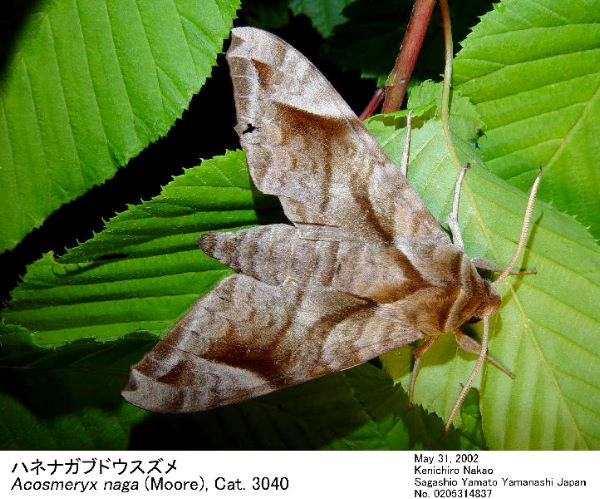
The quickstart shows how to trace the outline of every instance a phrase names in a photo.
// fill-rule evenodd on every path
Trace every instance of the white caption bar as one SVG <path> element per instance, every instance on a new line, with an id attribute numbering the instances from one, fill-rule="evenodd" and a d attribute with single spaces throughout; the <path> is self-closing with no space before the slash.
<path id="1" fill-rule="evenodd" d="M 375 497 L 379 494 L 393 494 L 397 497 L 436 498 L 600 498 L 600 454 L 596 452 L 385 452 L 263 452 L 257 451 L 235 452 L 196 451 L 192 452 L 46 451 L 0 452 L 0 495 L 14 497 L 77 497 L 84 493 L 88 497 L 166 497 L 237 497 L 305 498 L 310 497 Z"/>

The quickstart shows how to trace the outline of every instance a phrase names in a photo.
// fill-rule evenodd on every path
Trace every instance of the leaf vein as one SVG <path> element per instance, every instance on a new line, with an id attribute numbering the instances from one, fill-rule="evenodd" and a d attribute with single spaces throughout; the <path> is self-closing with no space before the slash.
<path id="1" fill-rule="evenodd" d="M 460 83 L 461 86 L 474 79 L 479 79 L 490 76 L 497 72 L 507 68 L 512 68 L 533 63 L 537 63 L 541 61 L 549 61 L 552 59 L 567 56 L 579 57 L 583 54 L 596 52 L 600 51 L 600 48 L 592 48 L 589 49 L 550 54 L 536 57 L 536 58 L 507 63 L 492 61 L 464 56 L 460 56 L 462 61 L 468 61 L 483 62 L 487 64 L 496 64 L 501 66 L 496 69 L 494 69 L 489 72 L 479 74 L 475 77 L 464 81 Z M 567 78 L 565 81 L 569 81 L 569 79 L 580 77 L 591 73 L 586 73 L 583 75 L 578 75 L 574 77 Z M 483 100 L 476 103 L 479 104 L 487 101 Z M 556 82 L 560 82 L 564 80 L 556 80 Z M 495 100 L 493 98 L 489 100 Z"/>

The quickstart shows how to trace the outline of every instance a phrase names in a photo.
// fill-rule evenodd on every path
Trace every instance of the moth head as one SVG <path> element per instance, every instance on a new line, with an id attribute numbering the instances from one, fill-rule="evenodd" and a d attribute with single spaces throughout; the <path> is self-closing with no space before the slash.
<path id="1" fill-rule="evenodd" d="M 486 279 L 482 279 L 485 289 L 483 294 L 485 298 L 472 315 L 466 322 L 469 323 L 474 323 L 479 321 L 484 317 L 494 315 L 499 309 L 501 305 L 501 297 L 492 283 Z"/>

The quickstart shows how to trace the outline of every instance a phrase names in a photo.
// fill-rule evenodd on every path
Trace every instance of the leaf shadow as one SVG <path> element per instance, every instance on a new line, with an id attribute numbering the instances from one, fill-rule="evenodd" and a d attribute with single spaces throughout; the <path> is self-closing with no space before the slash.
<path id="1" fill-rule="evenodd" d="M 250 188 L 253 200 L 255 210 L 259 224 L 264 225 L 280 223 L 290 224 L 291 223 L 284 213 L 283 208 L 279 199 L 277 196 L 265 194 L 258 189 L 254 183 L 254 182 L 249 174 Z"/>
<path id="2" fill-rule="evenodd" d="M 369 364 L 340 373 L 336 373 L 247 402 L 202 413 L 174 415 L 150 414 L 131 431 L 130 449 L 334 449 L 459 448 L 463 445 L 459 433 L 453 432 L 442 440 L 443 423 L 437 416 L 428 414 L 419 407 L 409 410 L 406 394 L 379 368 Z M 36 348 L 12 348 L 12 354 L 6 350 L 2 353 L 0 390 L 14 397 L 41 421 L 53 421 L 70 414 L 79 414 L 90 408 L 114 412 L 125 404 L 120 394 L 127 381 L 130 366 L 155 344 L 157 338 L 141 331 L 109 343 L 81 340 L 55 350 Z"/>
<path id="3" fill-rule="evenodd" d="M 272 450 L 357 449 L 407 449 L 411 448 L 454 449 L 465 448 L 464 438 L 455 429 L 443 438 L 443 421 L 434 414 L 429 414 L 420 407 L 408 408 L 408 397 L 399 385 L 394 386 L 391 380 L 379 369 L 371 365 L 363 365 L 341 373 L 336 373 L 237 405 L 224 407 L 203 413 L 180 415 L 153 414 L 132 430 L 130 449 L 167 449 Z"/>
<path id="4" fill-rule="evenodd" d="M 10 394 L 17 399 L 39 418 L 50 419 L 91 407 L 108 410 L 115 409 L 123 403 L 120 392 L 127 382 L 130 366 L 155 344 L 157 338 L 147 333 L 134 333 L 108 344 L 90 340 L 80 340 L 54 350 L 38 348 L 23 349 L 12 355 L 5 354 L 1 357 L 0 372 L 0 391 Z"/>
<path id="5" fill-rule="evenodd" d="M 41 0 L 14 0 L 12 1 L 4 2 L 2 6 L 2 15 L 0 18 L 0 79 L 1 81 L 7 69 L 8 63 L 16 47 L 16 42 L 21 32 L 29 14 L 34 11 Z"/>

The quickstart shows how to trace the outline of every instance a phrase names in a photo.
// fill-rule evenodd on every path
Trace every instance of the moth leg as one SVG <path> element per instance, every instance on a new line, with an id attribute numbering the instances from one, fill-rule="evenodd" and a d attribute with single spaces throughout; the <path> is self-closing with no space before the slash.
<path id="1" fill-rule="evenodd" d="M 543 171 L 540 166 L 539 172 L 532 186 L 524 216 L 521 232 L 517 246 L 509 263 L 498 278 L 493 282 L 497 287 L 512 271 L 512 269 L 516 263 L 524 247 L 527 237 L 529 225 L 537 192 Z"/>
<path id="2" fill-rule="evenodd" d="M 474 354 L 480 354 L 481 350 L 481 345 L 474 339 L 457 329 L 453 334 L 458 345 L 463 351 Z M 486 360 L 506 374 L 510 377 L 514 379 L 515 377 L 514 373 L 499 361 L 495 359 L 488 354 L 486 354 Z"/>
<path id="3" fill-rule="evenodd" d="M 458 222 L 458 214 L 460 194 L 461 187 L 466 171 L 470 167 L 469 163 L 466 163 L 462 168 L 456 183 L 455 188 L 452 211 L 447 219 L 447 223 L 451 232 L 454 245 L 461 250 L 464 250 L 464 245 Z"/>
<path id="4" fill-rule="evenodd" d="M 401 166 L 401 173 L 405 178 L 407 174 L 407 169 L 409 157 L 410 141 L 411 130 L 411 126 L 413 111 L 409 109 L 406 119 L 406 131 L 405 142 L 403 150 Z"/>
<path id="5" fill-rule="evenodd" d="M 413 407 L 412 406 L 412 401 L 416 379 L 420 362 L 421 359 L 433 344 L 437 341 L 438 337 L 430 337 L 423 343 L 419 346 L 414 349 L 413 354 L 415 358 L 411 377 L 411 381 L 409 391 L 409 408 Z"/>
<path id="6" fill-rule="evenodd" d="M 493 272 L 503 272 L 505 269 L 497 266 L 483 258 L 475 257 L 477 258 L 470 259 L 477 269 L 485 270 Z M 511 275 L 517 275 L 536 274 L 538 270 L 534 269 L 528 270 L 510 270 L 509 273 Z"/>
<path id="7" fill-rule="evenodd" d="M 479 356 L 473 369 L 469 377 L 463 387 L 454 405 L 445 425 L 445 434 L 448 432 L 453 420 L 477 375 L 485 360 L 487 355 L 487 351 L 489 336 L 489 316 L 483 316 L 483 334 L 482 341 L 479 352 Z"/>

